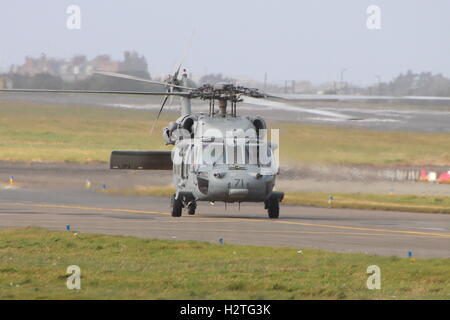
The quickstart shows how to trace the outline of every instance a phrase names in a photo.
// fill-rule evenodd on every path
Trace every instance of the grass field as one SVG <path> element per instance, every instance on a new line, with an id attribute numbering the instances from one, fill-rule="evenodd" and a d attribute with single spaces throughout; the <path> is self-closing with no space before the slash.
<path id="1" fill-rule="evenodd" d="M 329 193 L 309 192 L 286 192 L 283 203 L 318 207 L 343 208 L 380 210 L 413 212 L 436 213 L 450 213 L 450 197 L 442 196 L 397 195 L 395 194 L 365 194 L 335 193 L 331 195 Z M 150 196 L 155 196 L 170 197 L 175 191 L 173 187 L 168 186 L 164 187 L 154 186 L 138 186 L 133 189 L 105 190 L 99 191 L 105 193 L 125 195 Z M 328 201 L 330 196 L 332 196 L 332 202 Z"/>
<path id="2" fill-rule="evenodd" d="M 174 120 L 176 115 L 165 113 L 151 137 L 149 134 L 152 121 L 155 117 L 155 113 L 149 111 L 79 106 L 64 106 L 0 101 L 0 160 L 21 161 L 60 161 L 75 162 L 108 161 L 111 150 L 171 150 L 165 146 L 160 133 L 169 120 Z M 450 134 L 403 132 L 386 132 L 325 126 L 285 123 L 272 123 L 271 128 L 280 128 L 280 153 L 282 164 L 328 164 L 394 166 L 403 165 L 450 165 L 450 150 L 448 146 Z"/>
<path id="3" fill-rule="evenodd" d="M 449 146 L 450 134 L 440 133 L 382 131 L 359 129 L 354 129 L 330 126 L 310 125 L 302 125 L 290 123 L 281 123 L 274 126 L 280 128 L 280 158 L 289 164 L 304 163 L 314 164 L 363 165 L 388 166 L 411 165 L 417 166 L 438 165 L 450 165 L 450 151 Z"/>
<path id="4" fill-rule="evenodd" d="M 102 107 L 67 106 L 32 104 L 25 102 L 8 102 L 0 101 L 0 159 L 15 161 L 60 161 L 85 163 L 94 161 L 107 162 L 112 150 L 171 150 L 164 145 L 160 132 L 163 126 L 167 125 L 168 119 L 164 114 L 151 137 L 150 130 L 155 113 L 139 110 L 131 110 Z"/>
<path id="5" fill-rule="evenodd" d="M 287 192 L 285 198 L 285 203 L 321 207 L 340 208 L 363 209 L 377 210 L 400 211 L 412 212 L 435 213 L 450 213 L 450 197 L 444 196 L 433 196 L 382 194 L 362 194 L 338 193 L 334 194 L 311 192 Z M 328 201 L 330 196 L 332 196 L 332 202 Z"/>
<path id="6" fill-rule="evenodd" d="M 448 274 L 449 259 L 424 259 L 410 260 L 406 258 L 386 257 L 358 254 L 343 254 L 297 248 L 278 248 L 254 246 L 244 246 L 187 241 L 142 239 L 129 237 L 83 234 L 65 231 L 58 232 L 35 228 L 0 230 L 0 299 L 450 299 L 450 278 Z M 81 267 L 81 290 L 68 290 L 66 286 L 67 275 L 66 270 L 71 264 Z M 366 272 L 369 265 L 378 265 L 381 270 L 381 290 L 368 290 L 366 286 L 368 276 Z"/>

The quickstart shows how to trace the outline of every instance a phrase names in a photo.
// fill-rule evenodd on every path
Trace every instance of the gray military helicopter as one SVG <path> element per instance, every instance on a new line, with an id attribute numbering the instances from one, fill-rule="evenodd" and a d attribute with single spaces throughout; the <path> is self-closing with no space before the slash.
<path id="1" fill-rule="evenodd" d="M 150 152 L 128 151 L 112 151 L 110 163 L 112 169 L 152 170 L 173 170 L 173 182 L 177 191 L 172 197 L 172 216 L 177 217 L 182 215 L 183 208 L 187 208 L 188 215 L 195 214 L 198 201 L 233 203 L 250 202 L 263 202 L 270 218 L 279 218 L 279 204 L 283 199 L 285 193 L 273 190 L 276 178 L 279 172 L 274 150 L 278 144 L 267 141 L 267 125 L 262 117 L 237 116 L 237 103 L 241 101 L 243 96 L 255 98 L 268 98 L 273 96 L 261 93 L 256 89 L 224 83 L 213 85 L 208 84 L 195 88 L 189 87 L 187 73 L 184 71 L 178 80 L 179 69 L 163 83 L 110 72 L 96 72 L 103 75 L 166 85 L 167 92 L 155 122 L 158 120 L 170 96 L 181 96 L 181 116 L 163 129 L 163 138 L 167 144 L 175 146 L 171 152 L 157 151 Z M 200 99 L 209 101 L 209 112 L 194 114 L 191 107 L 191 99 Z"/>
<path id="2" fill-rule="evenodd" d="M 163 129 L 163 138 L 168 145 L 174 145 L 173 151 L 112 151 L 110 161 L 110 169 L 135 170 L 173 170 L 173 183 L 177 191 L 171 198 L 172 217 L 180 217 L 184 207 L 189 215 L 195 214 L 198 201 L 233 203 L 252 202 L 263 202 L 270 219 L 279 218 L 280 203 L 283 199 L 285 193 L 273 190 L 278 172 L 278 160 L 276 156 L 277 143 L 267 142 L 267 124 L 261 117 L 237 116 L 237 105 L 244 96 L 255 98 L 274 98 L 255 89 L 226 83 L 212 85 L 206 84 L 199 87 L 193 87 L 189 85 L 187 73 L 183 71 L 179 80 L 181 64 L 174 74 L 169 76 L 164 82 L 155 81 L 118 73 L 98 71 L 94 74 L 162 85 L 166 88 L 166 92 L 95 91 L 61 90 L 1 89 L 6 92 L 81 93 L 104 94 L 164 95 L 165 97 L 154 123 L 158 120 L 169 98 L 181 97 L 181 116 Z M 192 114 L 191 99 L 198 99 L 209 101 L 209 113 Z"/>

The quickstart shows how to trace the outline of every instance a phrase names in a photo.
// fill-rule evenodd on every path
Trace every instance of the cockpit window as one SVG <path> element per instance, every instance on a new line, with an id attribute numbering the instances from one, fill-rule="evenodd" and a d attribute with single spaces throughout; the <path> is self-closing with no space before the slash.
<path id="1" fill-rule="evenodd" d="M 207 165 L 227 164 L 236 165 L 258 165 L 266 167 L 270 166 L 272 161 L 272 152 L 266 143 L 258 143 L 237 141 L 236 139 L 230 143 L 217 142 L 213 143 L 203 143 L 202 145 L 201 159 L 199 163 Z"/>
<path id="2" fill-rule="evenodd" d="M 202 161 L 200 161 L 204 164 L 214 165 L 215 164 L 222 164 L 226 161 L 224 149 L 224 144 L 222 143 L 203 143 L 202 148 L 202 154 L 201 152 Z"/>

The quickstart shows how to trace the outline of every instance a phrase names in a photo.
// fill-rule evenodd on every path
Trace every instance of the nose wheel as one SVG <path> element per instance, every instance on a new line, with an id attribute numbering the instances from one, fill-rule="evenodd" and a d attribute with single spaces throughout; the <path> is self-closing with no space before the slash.
<path id="1" fill-rule="evenodd" d="M 271 197 L 266 201 L 265 206 L 268 211 L 268 215 L 270 219 L 278 219 L 279 217 L 279 202 L 280 202 L 278 197 Z"/>
<path id="2" fill-rule="evenodd" d="M 190 215 L 194 215 L 196 210 L 196 202 L 192 201 L 192 202 L 188 204 L 187 209 L 188 207 L 188 214 Z"/>

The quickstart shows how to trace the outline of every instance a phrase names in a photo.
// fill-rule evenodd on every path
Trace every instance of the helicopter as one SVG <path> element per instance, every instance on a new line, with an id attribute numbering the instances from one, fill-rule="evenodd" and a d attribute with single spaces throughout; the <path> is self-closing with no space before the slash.
<path id="1" fill-rule="evenodd" d="M 169 98 L 180 97 L 181 102 L 180 117 L 166 126 L 163 130 L 162 135 L 166 145 L 174 145 L 173 151 L 112 151 L 110 159 L 110 168 L 124 170 L 173 170 L 173 181 L 176 191 L 171 198 L 172 217 L 181 217 L 184 208 L 189 215 L 195 215 L 198 201 L 207 201 L 213 204 L 217 201 L 226 203 L 236 203 L 251 202 L 263 202 L 269 218 L 274 219 L 279 218 L 280 204 L 284 197 L 284 192 L 274 190 L 276 178 L 279 173 L 277 154 L 278 143 L 267 140 L 267 125 L 263 117 L 237 116 L 237 106 L 244 96 L 253 98 L 262 99 L 274 97 L 261 92 L 257 89 L 227 83 L 207 84 L 197 87 L 189 86 L 188 75 L 184 69 L 179 80 L 181 64 L 173 75 L 169 75 L 163 82 L 151 80 L 114 72 L 94 71 L 93 74 L 161 85 L 166 88 L 166 92 L 101 91 L 29 89 L 0 89 L 0 92 L 116 94 L 126 94 L 156 96 L 165 96 L 153 125 L 152 132 Z M 209 113 L 192 113 L 191 99 L 200 99 L 209 102 Z"/>

